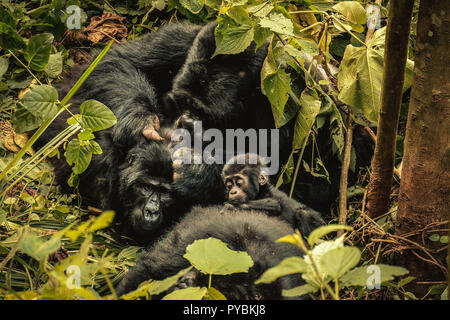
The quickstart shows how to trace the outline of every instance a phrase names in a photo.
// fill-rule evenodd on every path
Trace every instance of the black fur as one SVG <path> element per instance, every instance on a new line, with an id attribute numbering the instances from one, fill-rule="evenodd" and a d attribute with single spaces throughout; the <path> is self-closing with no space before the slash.
<path id="1" fill-rule="evenodd" d="M 281 289 L 288 289 L 305 284 L 300 275 L 285 276 L 270 284 L 255 285 L 254 283 L 267 269 L 275 266 L 285 258 L 293 256 L 300 256 L 304 254 L 297 246 L 284 242 L 274 242 L 280 238 L 295 231 L 286 224 L 279 220 L 254 211 L 246 211 L 241 214 L 229 213 L 221 213 L 222 206 L 204 208 L 196 207 L 179 223 L 159 241 L 140 255 L 135 266 L 131 269 L 115 290 L 119 296 L 136 289 L 140 283 L 149 279 L 160 280 L 173 275 L 191 264 L 183 257 L 186 247 L 195 240 L 213 237 L 219 239 L 228 244 L 231 250 L 246 251 L 254 261 L 254 266 L 246 273 L 239 273 L 226 276 L 213 275 L 212 286 L 224 294 L 228 300 L 263 298 L 261 299 L 281 299 Z M 188 281 L 182 284 L 186 286 L 207 286 L 209 277 L 195 270 L 190 273 Z"/>

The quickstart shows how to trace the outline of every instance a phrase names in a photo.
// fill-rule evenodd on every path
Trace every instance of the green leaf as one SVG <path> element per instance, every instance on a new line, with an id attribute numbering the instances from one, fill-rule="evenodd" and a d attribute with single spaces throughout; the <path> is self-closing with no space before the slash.
<path id="1" fill-rule="evenodd" d="M 0 22 L 0 47 L 4 49 L 5 50 L 15 50 L 22 49 L 26 47 L 26 45 L 24 41 L 16 31 L 16 30 L 9 25 L 3 22 Z"/>
<path id="2" fill-rule="evenodd" d="M 435 242 L 439 241 L 440 237 L 439 234 L 431 234 L 433 235 L 429 236 L 429 240 Z"/>
<path id="3" fill-rule="evenodd" d="M 355 1 L 342 1 L 331 7 L 336 11 L 342 14 L 352 24 L 363 25 L 367 22 L 366 11 L 364 8 L 359 2 Z"/>
<path id="4" fill-rule="evenodd" d="M 203 4 L 201 1 L 197 0 L 180 0 L 180 4 L 185 8 L 194 14 L 195 14 L 199 13 L 202 9 L 203 8 Z"/>
<path id="5" fill-rule="evenodd" d="M 83 128 L 90 128 L 93 132 L 106 129 L 116 124 L 117 120 L 113 112 L 106 106 L 102 103 L 98 101 L 94 100 L 87 100 L 82 103 L 80 107 L 80 113 L 82 117 L 79 121 Z"/>
<path id="6" fill-rule="evenodd" d="M 251 26 L 252 24 L 252 20 L 246 10 L 242 7 L 232 7 L 227 11 L 227 15 L 234 20 L 237 24 L 242 25 L 247 25 Z"/>
<path id="7" fill-rule="evenodd" d="M 228 275 L 229 274 L 241 272 L 246 272 L 253 266 L 253 262 L 250 256 L 245 252 L 235 251 L 228 248 L 226 243 L 214 238 L 195 240 L 193 243 L 186 248 L 186 253 L 184 256 L 196 269 L 206 274 Z"/>
<path id="8" fill-rule="evenodd" d="M 85 171 L 88 167 L 91 161 L 92 157 L 92 147 L 89 141 L 81 141 L 77 139 L 73 139 L 68 143 L 65 154 L 66 160 L 70 166 L 74 163 L 73 172 L 76 174 L 80 174 Z"/>
<path id="9" fill-rule="evenodd" d="M 3 75 L 7 72 L 9 64 L 9 60 L 8 59 L 4 57 L 0 57 L 0 80 L 2 79 Z"/>
<path id="10" fill-rule="evenodd" d="M 14 127 L 15 132 L 21 134 L 19 133 L 24 133 L 33 130 L 37 128 L 44 122 L 44 118 L 36 117 L 24 107 L 19 103 L 16 108 L 16 111 L 12 117 L 11 121 Z"/>
<path id="11" fill-rule="evenodd" d="M 36 71 L 43 71 L 46 67 L 49 61 L 52 43 L 54 38 L 52 34 L 48 33 L 43 33 L 32 36 L 29 40 L 27 47 L 24 53 L 24 57 L 28 63 L 31 68 Z"/>
<path id="12" fill-rule="evenodd" d="M 296 119 L 294 128 L 293 149 L 299 149 L 303 145 L 304 141 L 308 136 L 318 114 L 320 110 L 321 101 L 318 97 L 311 95 L 309 90 L 306 89 L 301 93 L 300 100 L 301 107 L 299 111 Z"/>
<path id="13" fill-rule="evenodd" d="M 206 287 L 188 287 L 188 288 L 177 290 L 163 297 L 162 300 L 200 300 L 204 297 L 208 290 Z"/>
<path id="14" fill-rule="evenodd" d="M 326 235 L 332 232 L 334 232 L 340 230 L 345 230 L 349 231 L 353 230 L 351 227 L 342 225 L 330 224 L 331 225 L 322 226 L 312 231 L 308 238 L 308 244 L 312 247 L 316 244 L 318 240 L 322 238 Z"/>
<path id="15" fill-rule="evenodd" d="M 310 284 L 306 284 L 301 286 L 290 289 L 283 289 L 282 292 L 282 296 L 287 297 L 295 297 L 304 295 L 309 293 L 313 293 L 317 291 L 319 289 L 318 288 Z"/>
<path id="16" fill-rule="evenodd" d="M 61 52 L 58 52 L 58 53 L 50 55 L 48 63 L 45 69 L 45 71 L 50 78 L 56 78 L 61 74 L 63 67 L 63 61 Z"/>
<path id="17" fill-rule="evenodd" d="M 47 241 L 44 240 L 40 237 L 34 234 L 27 230 L 23 236 L 20 242 L 19 247 L 20 250 L 25 253 L 37 260 L 40 261 L 47 255 L 52 253 L 58 250 L 61 246 L 60 235 L 56 234 Z"/>
<path id="18" fill-rule="evenodd" d="M 279 34 L 291 36 L 295 36 L 293 32 L 294 30 L 294 26 L 291 20 L 280 13 L 272 13 L 262 19 L 259 23 L 261 27 L 270 29 L 272 31 Z"/>
<path id="19" fill-rule="evenodd" d="M 220 54 L 237 54 L 244 51 L 248 47 L 252 41 L 254 36 L 254 30 L 251 26 L 247 25 L 244 25 L 236 27 L 228 27 L 220 32 L 216 32 L 216 49 L 212 57 L 214 57 Z"/>
<path id="20" fill-rule="evenodd" d="M 227 300 L 225 296 L 218 290 L 212 287 L 210 287 L 207 292 L 205 298 L 207 300 Z"/>
<path id="21" fill-rule="evenodd" d="M 337 278 L 341 276 L 349 270 L 356 266 L 360 260 L 361 256 L 360 250 L 356 247 L 348 247 L 337 248 L 326 252 L 322 256 L 319 262 L 321 267 L 321 271 L 333 278 Z"/>
<path id="22" fill-rule="evenodd" d="M 394 279 L 395 276 L 401 276 L 410 272 L 406 269 L 401 267 L 381 264 L 377 265 L 364 266 L 353 269 L 341 277 L 340 280 L 343 286 L 361 286 L 365 287 L 369 284 L 374 284 L 374 282 L 372 281 L 368 284 L 368 280 L 379 280 L 375 282 L 380 284 Z"/>
<path id="23" fill-rule="evenodd" d="M 93 232 L 107 227 L 112 223 L 115 214 L 114 211 L 105 211 L 98 217 L 94 219 L 92 223 L 87 230 L 91 232 Z"/>
<path id="24" fill-rule="evenodd" d="M 290 75 L 283 70 L 284 69 L 280 69 L 275 72 L 266 76 L 263 81 L 263 92 L 268 98 L 271 104 L 276 127 L 279 127 L 279 119 L 283 116 L 284 112 L 284 108 L 289 97 L 288 95 L 290 88 L 290 81 L 291 83 Z"/>
<path id="25" fill-rule="evenodd" d="M 276 266 L 269 269 L 264 272 L 261 276 L 254 284 L 267 283 L 271 283 L 280 277 L 291 274 L 302 273 L 308 270 L 308 265 L 302 258 L 293 256 L 295 257 L 289 257 L 284 259 Z"/>
<path id="26" fill-rule="evenodd" d="M 189 272 L 192 268 L 192 266 L 189 267 L 184 269 L 180 271 L 176 274 L 172 276 L 168 277 L 163 280 L 157 281 L 153 281 L 151 286 L 148 289 L 148 293 L 151 295 L 157 295 L 167 290 L 176 284 L 180 278 Z"/>
<path id="27" fill-rule="evenodd" d="M 95 138 L 94 134 L 93 134 L 91 129 L 86 129 L 84 130 L 78 134 L 78 139 L 82 141 L 86 141 L 90 140 L 95 139 Z"/>
<path id="28" fill-rule="evenodd" d="M 369 48 L 363 47 L 356 48 L 348 44 L 343 58 L 338 75 L 338 87 L 340 91 L 339 98 L 342 102 L 358 110 L 362 110 L 366 118 L 372 122 L 376 122 L 378 117 L 381 89 L 383 74 L 383 56 L 381 53 Z"/>
<path id="29" fill-rule="evenodd" d="M 49 119 L 55 116 L 58 111 L 58 107 L 56 103 L 58 100 L 58 94 L 57 90 L 53 87 L 48 85 L 39 85 L 30 89 L 24 96 L 21 101 L 24 108 L 28 110 L 32 114 L 36 117 L 44 119 Z"/>

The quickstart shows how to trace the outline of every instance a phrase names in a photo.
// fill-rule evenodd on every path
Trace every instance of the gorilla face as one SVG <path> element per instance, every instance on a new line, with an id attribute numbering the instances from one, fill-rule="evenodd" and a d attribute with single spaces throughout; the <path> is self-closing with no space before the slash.
<path id="1" fill-rule="evenodd" d="M 163 229 L 162 226 L 173 220 L 172 213 L 175 201 L 171 195 L 171 185 L 173 172 L 169 150 L 165 144 L 161 142 L 150 141 L 139 145 L 131 150 L 128 155 L 125 164 L 120 168 L 119 177 L 119 198 L 122 208 L 122 219 L 125 225 L 130 229 L 128 233 L 135 235 L 149 237 L 156 236 L 159 230 Z"/>

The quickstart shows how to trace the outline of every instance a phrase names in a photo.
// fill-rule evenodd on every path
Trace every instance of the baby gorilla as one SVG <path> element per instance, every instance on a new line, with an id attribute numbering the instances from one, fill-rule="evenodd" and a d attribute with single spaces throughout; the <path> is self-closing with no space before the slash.
<path id="1" fill-rule="evenodd" d="M 276 216 L 287 222 L 294 228 L 298 229 L 303 236 L 307 236 L 315 229 L 325 223 L 319 213 L 301 203 L 294 200 L 281 191 L 277 190 L 270 183 L 268 177 L 264 172 L 265 167 L 257 154 L 241 154 L 229 160 L 223 169 L 222 176 L 226 189 L 226 202 L 225 210 L 233 210 L 237 208 L 245 210 L 261 210 L 271 216 Z"/>
<path id="2" fill-rule="evenodd" d="M 152 246 L 141 254 L 135 265 L 126 275 L 116 289 L 116 293 L 120 296 L 137 288 L 140 283 L 149 279 L 156 280 L 161 280 L 176 274 L 181 270 L 190 266 L 190 262 L 183 257 L 186 251 L 186 247 L 196 240 L 214 237 L 228 244 L 229 249 L 240 251 L 246 251 L 252 259 L 254 264 L 247 273 L 237 273 L 229 275 L 214 275 L 212 279 L 212 286 L 224 294 L 227 300 L 282 299 L 282 290 L 297 287 L 305 283 L 299 274 L 284 276 L 272 283 L 255 285 L 255 281 L 268 269 L 279 264 L 283 259 L 294 256 L 303 256 L 304 252 L 295 245 L 284 242 L 276 242 L 276 240 L 286 235 L 294 233 L 293 229 L 286 223 L 278 219 L 270 217 L 260 212 L 250 210 L 243 214 L 236 214 L 232 211 L 221 213 L 222 206 L 211 206 L 209 207 L 195 207 L 169 232 Z M 182 277 L 176 285 L 163 295 L 177 288 L 202 286 L 207 286 L 209 276 L 193 269 L 186 275 Z"/>

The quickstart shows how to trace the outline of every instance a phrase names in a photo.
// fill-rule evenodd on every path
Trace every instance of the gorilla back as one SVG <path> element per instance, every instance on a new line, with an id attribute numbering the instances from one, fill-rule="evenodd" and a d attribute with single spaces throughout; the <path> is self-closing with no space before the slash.
<path id="1" fill-rule="evenodd" d="M 247 273 L 240 273 L 224 276 L 214 275 L 213 280 L 213 286 L 226 296 L 228 300 L 273 299 L 282 299 L 282 289 L 288 289 L 305 284 L 299 274 L 282 277 L 270 284 L 261 284 L 255 285 L 255 281 L 269 268 L 276 266 L 285 258 L 293 256 L 303 256 L 303 252 L 295 245 L 284 242 L 274 242 L 278 239 L 295 232 L 289 225 L 276 218 L 269 217 L 261 212 L 253 211 L 244 211 L 238 214 L 229 212 L 221 213 L 222 206 L 203 207 L 195 207 L 169 232 L 139 257 L 136 264 L 120 283 L 116 290 L 119 296 L 136 289 L 140 283 L 149 279 L 160 280 L 173 275 L 190 265 L 189 261 L 184 258 L 186 247 L 196 240 L 214 237 L 228 244 L 229 249 L 240 251 L 247 251 L 254 263 Z M 193 269 L 186 278 L 181 280 L 176 287 L 195 286 L 207 286 L 209 276 Z"/>

